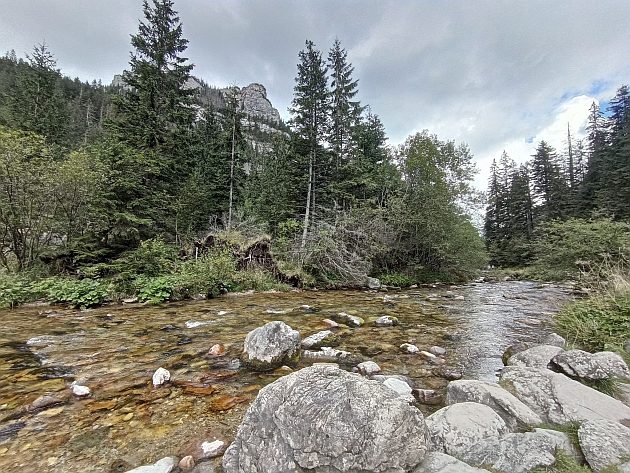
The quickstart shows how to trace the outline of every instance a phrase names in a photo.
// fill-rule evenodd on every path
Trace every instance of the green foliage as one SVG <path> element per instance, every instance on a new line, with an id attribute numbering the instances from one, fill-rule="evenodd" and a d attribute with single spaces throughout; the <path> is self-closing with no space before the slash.
<path id="1" fill-rule="evenodd" d="M 28 279 L 21 276 L 7 275 L 0 275 L 0 308 L 11 308 L 32 300 L 33 294 L 30 281 Z"/>
<path id="2" fill-rule="evenodd" d="M 162 276 L 150 277 L 140 276 L 133 282 L 137 290 L 137 297 L 140 302 L 147 302 L 153 304 L 158 304 L 170 300 L 173 294 L 176 281 L 176 278 L 172 276 Z"/>
<path id="3" fill-rule="evenodd" d="M 588 351 L 615 350 L 619 351 L 623 345 L 624 341 L 630 338 L 630 293 L 619 295 L 599 295 L 586 300 L 578 301 L 564 307 L 555 318 L 555 324 L 558 331 L 569 343 L 583 348 Z"/>
<path id="4" fill-rule="evenodd" d="M 378 278 L 381 282 L 383 284 L 387 286 L 400 287 L 407 287 L 413 284 L 413 279 L 407 275 L 399 272 L 393 272 L 391 273 L 385 273 L 378 276 Z"/>
<path id="5" fill-rule="evenodd" d="M 559 448 L 556 452 L 556 462 L 551 467 L 543 468 L 537 468 L 531 471 L 533 473 L 589 473 L 593 471 L 586 466 L 578 463 L 573 457 Z"/>
<path id="6" fill-rule="evenodd" d="M 74 307 L 85 308 L 96 306 L 101 304 L 107 300 L 109 292 L 108 285 L 98 280 L 88 279 L 78 279 L 55 277 L 51 277 L 32 284 L 32 291 L 48 301 L 55 303 L 67 303 Z"/>
<path id="7" fill-rule="evenodd" d="M 534 271 L 544 279 L 560 280 L 577 277 L 580 273 L 580 269 L 586 272 L 597 270 L 598 264 L 605 259 L 616 261 L 630 259 L 630 224 L 621 222 L 615 222 L 608 219 L 594 220 L 570 219 L 565 221 L 550 221 L 543 224 L 537 229 L 535 238 L 532 245 L 534 259 L 532 263 Z"/>
<path id="8" fill-rule="evenodd" d="M 138 248 L 125 253 L 110 266 L 125 279 L 140 274 L 151 277 L 170 273 L 175 270 L 178 258 L 178 248 L 156 238 L 143 241 Z"/>

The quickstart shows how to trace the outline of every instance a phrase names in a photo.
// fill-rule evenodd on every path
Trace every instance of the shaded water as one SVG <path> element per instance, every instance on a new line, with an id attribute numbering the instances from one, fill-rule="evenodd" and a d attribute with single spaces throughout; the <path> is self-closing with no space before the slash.
<path id="1" fill-rule="evenodd" d="M 568 288 L 525 282 L 508 282 L 455 287 L 423 288 L 386 294 L 371 292 L 301 292 L 228 296 L 208 301 L 177 303 L 160 306 L 113 306 L 85 311 L 47 307 L 33 307 L 1 312 L 0 341 L 0 471 L 99 472 L 121 471 L 177 453 L 191 440 L 219 438 L 230 441 L 248 405 L 261 387 L 287 372 L 256 374 L 240 369 L 238 359 L 246 332 L 271 320 L 282 320 L 306 336 L 326 328 L 322 320 L 342 311 L 365 318 L 368 323 L 364 327 L 343 330 L 339 348 L 378 362 L 385 373 L 410 375 L 419 387 L 443 390 L 447 382 L 432 372 L 435 367 L 421 356 L 402 354 L 398 347 L 408 341 L 425 350 L 434 344 L 447 348 L 446 366 L 461 369 L 466 378 L 495 380 L 503 349 L 516 341 L 533 341 L 549 331 L 550 317 L 570 295 Z M 172 385 L 154 390 L 150 382 L 153 371 L 161 366 L 171 371 Z M 92 394 L 87 400 L 69 396 L 69 385 L 75 380 L 90 387 Z M 41 395 L 52 395 L 64 402 L 41 410 L 27 407 Z M 401 323 L 396 327 L 376 328 L 368 322 L 381 315 L 395 315 Z M 207 353 L 214 343 L 225 344 L 227 355 L 215 358 Z M 305 304 L 314 307 L 315 313 L 300 307 Z"/>

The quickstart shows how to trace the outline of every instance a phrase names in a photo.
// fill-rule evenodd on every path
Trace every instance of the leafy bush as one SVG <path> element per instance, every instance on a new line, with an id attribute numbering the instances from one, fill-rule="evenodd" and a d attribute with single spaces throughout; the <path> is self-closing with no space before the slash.
<path id="1" fill-rule="evenodd" d="M 34 297 L 30 282 L 28 279 L 18 276 L 1 275 L 0 278 L 0 308 L 11 308 L 34 299 Z"/>
<path id="2" fill-rule="evenodd" d="M 111 264 L 110 267 L 113 272 L 118 273 L 120 279 L 127 279 L 135 277 L 140 274 L 151 277 L 172 273 L 176 269 L 178 262 L 178 247 L 170 245 L 158 239 L 151 239 L 142 242 L 138 248 L 125 253 Z"/>
<path id="3" fill-rule="evenodd" d="M 32 286 L 33 293 L 37 294 L 47 300 L 51 302 L 67 303 L 75 307 L 86 308 L 99 305 L 106 301 L 108 297 L 108 286 L 104 283 L 98 280 L 88 279 L 77 279 L 53 277 L 39 281 Z"/>
<path id="4" fill-rule="evenodd" d="M 135 279 L 135 285 L 138 291 L 137 295 L 139 302 L 147 302 L 153 304 L 158 304 L 170 300 L 173 295 L 176 277 L 172 276 L 163 276 L 151 277 L 141 276 Z"/>
<path id="5" fill-rule="evenodd" d="M 602 261 L 606 260 L 614 264 L 618 261 L 630 259 L 630 224 L 622 222 L 615 222 L 608 219 L 594 220 L 570 219 L 566 221 L 552 221 L 541 224 L 536 233 L 536 237 L 532 244 L 534 258 L 531 269 L 532 273 L 540 279 L 559 280 L 580 277 L 580 272 L 591 273 L 599 267 Z"/>
<path id="6" fill-rule="evenodd" d="M 382 284 L 389 286 L 400 287 L 409 287 L 412 283 L 412 279 L 405 274 L 397 272 L 393 272 L 380 275 L 378 278 Z"/>

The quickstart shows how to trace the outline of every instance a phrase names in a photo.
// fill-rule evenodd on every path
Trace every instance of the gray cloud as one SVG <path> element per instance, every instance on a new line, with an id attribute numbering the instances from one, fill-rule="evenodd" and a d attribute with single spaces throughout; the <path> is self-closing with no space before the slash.
<path id="1" fill-rule="evenodd" d="M 619 85 L 630 80 L 630 59 L 628 55 L 630 3 L 624 0 L 575 0 L 481 1 L 469 2 L 392 0 L 384 1 L 334 0 L 305 1 L 283 0 L 175 0 L 190 44 L 187 54 L 196 65 L 195 73 L 216 85 L 264 83 L 272 101 L 286 118 L 291 99 L 298 50 L 302 49 L 306 38 L 313 40 L 325 53 L 336 36 L 348 50 L 360 82 L 360 98 L 381 116 L 393 143 L 400 143 L 409 133 L 427 128 L 442 137 L 468 142 L 482 169 L 504 148 L 513 153 L 527 154 L 533 145 L 523 146 L 527 137 L 541 138 L 559 128 L 552 125 L 573 97 L 583 94 L 599 99 L 608 99 Z M 15 49 L 19 55 L 29 51 L 34 43 L 46 40 L 65 73 L 86 79 L 101 78 L 106 82 L 126 66 L 129 56 L 129 35 L 135 32 L 141 12 L 141 1 L 4 0 L 0 22 L 0 50 Z"/>

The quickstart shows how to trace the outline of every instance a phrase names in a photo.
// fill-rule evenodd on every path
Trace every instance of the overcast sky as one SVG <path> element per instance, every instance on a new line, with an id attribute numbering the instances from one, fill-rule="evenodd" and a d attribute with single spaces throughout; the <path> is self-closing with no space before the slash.
<path id="1" fill-rule="evenodd" d="M 336 36 L 347 50 L 359 82 L 360 99 L 382 118 L 392 144 L 399 144 L 410 134 L 425 128 L 443 138 L 469 144 L 481 171 L 476 183 L 484 189 L 489 163 L 505 149 L 517 161 L 526 161 L 541 138 L 562 149 L 565 145 L 567 121 L 576 135 L 581 132 L 592 100 L 605 101 L 612 97 L 619 85 L 630 82 L 630 0 L 424 1 L 292 0 L 174 0 L 190 44 L 187 54 L 195 66 L 194 74 L 217 86 L 263 83 L 270 99 L 286 120 L 292 95 L 298 51 L 303 48 L 305 39 L 311 39 L 326 54 Z M 46 41 L 64 74 L 89 80 L 100 79 L 105 83 L 127 66 L 130 48 L 129 35 L 136 32 L 141 12 L 141 0 L 0 0 L 0 51 L 13 49 L 22 57 L 35 43 Z"/>

